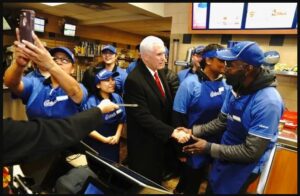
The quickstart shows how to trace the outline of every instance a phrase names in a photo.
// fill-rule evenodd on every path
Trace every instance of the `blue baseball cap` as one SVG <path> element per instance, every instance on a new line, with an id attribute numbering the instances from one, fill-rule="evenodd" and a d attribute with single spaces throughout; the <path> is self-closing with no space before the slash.
<path id="1" fill-rule="evenodd" d="M 106 45 L 102 48 L 101 52 L 105 52 L 103 51 L 108 50 L 115 54 L 117 53 L 116 50 L 116 48 L 114 46 L 110 45 Z"/>
<path id="2" fill-rule="evenodd" d="M 68 48 L 64 47 L 56 47 L 49 50 L 49 51 L 52 56 L 57 52 L 61 52 L 65 53 L 72 62 L 73 65 L 75 63 L 75 59 L 74 55 Z"/>
<path id="3" fill-rule="evenodd" d="M 192 51 L 192 55 L 198 54 L 202 54 L 203 50 L 204 50 L 205 46 L 200 46 L 202 45 L 198 46 L 194 49 Z"/>
<path id="4" fill-rule="evenodd" d="M 109 79 L 110 77 L 114 77 L 112 78 L 119 76 L 119 72 L 114 72 L 104 69 L 102 70 L 96 74 L 95 79 L 95 85 L 96 85 L 101 81 Z"/>
<path id="5" fill-rule="evenodd" d="M 261 50 L 256 42 L 246 41 L 241 41 L 233 46 L 233 47 L 225 49 L 225 50 L 216 51 L 217 55 L 216 57 L 222 60 L 231 61 L 239 60 L 247 63 L 256 67 L 260 67 L 264 62 L 264 54 L 262 50 Z"/>
<path id="6" fill-rule="evenodd" d="M 169 51 L 167 47 L 165 47 L 165 55 L 168 56 L 169 56 Z"/>

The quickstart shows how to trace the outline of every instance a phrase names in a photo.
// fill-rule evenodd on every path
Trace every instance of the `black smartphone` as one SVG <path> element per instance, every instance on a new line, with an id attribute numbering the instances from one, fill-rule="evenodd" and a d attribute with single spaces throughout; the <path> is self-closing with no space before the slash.
<path id="1" fill-rule="evenodd" d="M 28 41 L 32 43 L 34 42 L 32 36 L 32 32 L 34 29 L 34 23 L 35 15 L 35 11 L 32 10 L 22 9 L 20 15 L 19 25 L 20 41 L 24 40 Z"/>

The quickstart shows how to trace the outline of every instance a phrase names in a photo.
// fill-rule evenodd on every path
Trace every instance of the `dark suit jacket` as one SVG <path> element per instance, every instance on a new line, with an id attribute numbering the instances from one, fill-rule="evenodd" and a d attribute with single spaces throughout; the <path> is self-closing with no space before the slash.
<path id="1" fill-rule="evenodd" d="M 102 113 L 97 107 L 84 111 L 63 119 L 43 119 L 39 118 L 29 121 L 17 121 L 9 119 L 3 119 L 3 141 L 4 153 L 2 159 L 4 165 L 9 165 L 18 164 L 36 159 L 42 156 L 47 156 L 47 154 L 56 152 L 71 146 L 75 144 L 88 135 L 93 130 L 97 129 L 103 124 L 101 119 Z"/>
<path id="2" fill-rule="evenodd" d="M 161 183 L 162 167 L 163 167 L 164 145 L 170 137 L 174 129 L 171 125 L 172 99 L 168 85 L 163 70 L 159 70 L 158 73 L 165 90 L 166 98 L 163 98 L 160 93 L 153 77 L 142 61 L 128 76 L 125 82 L 125 90 L 124 99 L 125 103 L 139 104 L 137 108 L 126 108 L 127 116 L 127 135 L 128 161 L 129 167 L 148 178 L 158 183 Z"/>

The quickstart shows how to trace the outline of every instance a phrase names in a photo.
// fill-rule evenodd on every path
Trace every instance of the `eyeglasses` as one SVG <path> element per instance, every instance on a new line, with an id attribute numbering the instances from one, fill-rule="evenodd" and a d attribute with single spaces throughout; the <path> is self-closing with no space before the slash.
<path id="1" fill-rule="evenodd" d="M 67 58 L 63 58 L 53 57 L 53 60 L 57 63 L 62 62 L 60 63 L 67 64 L 71 62 L 71 60 Z"/>

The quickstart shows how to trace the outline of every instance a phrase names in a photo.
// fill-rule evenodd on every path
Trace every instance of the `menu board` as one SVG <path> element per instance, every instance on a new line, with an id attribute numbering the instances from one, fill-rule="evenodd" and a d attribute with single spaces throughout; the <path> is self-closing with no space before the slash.
<path id="1" fill-rule="evenodd" d="M 288 3 L 248 3 L 248 9 L 246 17 L 245 29 L 255 28 L 256 29 L 278 28 L 292 28 L 293 26 L 293 22 L 297 6 L 297 3 L 292 3 L 286 2 Z"/>
<path id="2" fill-rule="evenodd" d="M 193 3 L 193 8 L 192 29 L 206 29 L 207 13 L 208 3 Z"/>
<path id="3" fill-rule="evenodd" d="M 209 25 L 209 29 L 241 29 L 242 25 L 243 12 L 244 8 L 244 3 L 210 3 Z"/>

